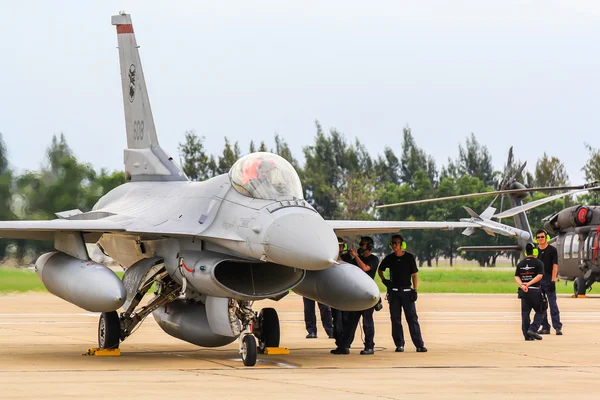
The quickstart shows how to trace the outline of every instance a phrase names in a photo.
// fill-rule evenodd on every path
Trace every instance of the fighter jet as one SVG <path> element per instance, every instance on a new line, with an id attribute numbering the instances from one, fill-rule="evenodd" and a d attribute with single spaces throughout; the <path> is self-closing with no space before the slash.
<path id="1" fill-rule="evenodd" d="M 380 221 L 325 221 L 304 198 L 300 179 L 291 164 L 278 155 L 262 152 L 249 154 L 237 160 L 228 173 L 202 182 L 191 182 L 176 162 L 159 145 L 134 31 L 130 15 L 122 13 L 111 18 L 117 32 L 127 144 L 124 154 L 124 166 L 128 182 L 114 189 L 101 198 L 90 212 L 71 210 L 58 212 L 56 220 L 0 222 L 0 237 L 53 240 L 55 251 L 40 256 L 35 265 L 37 274 L 49 292 L 88 311 L 101 313 L 98 326 L 98 347 L 108 349 L 117 348 L 150 313 L 167 334 L 197 345 L 207 347 L 223 346 L 237 340 L 243 364 L 250 366 L 256 364 L 257 350 L 279 346 L 280 333 L 278 315 L 272 307 L 257 312 L 252 309 L 253 300 L 278 299 L 291 291 L 342 310 L 362 310 L 376 305 L 380 295 L 377 285 L 368 275 L 352 265 L 337 261 L 338 247 L 336 236 L 398 232 L 402 229 L 431 229 L 480 228 L 487 223 L 482 220 L 451 222 Z M 86 244 L 95 244 L 126 270 L 121 280 L 110 268 L 90 260 Z M 140 302 L 154 283 L 157 289 L 148 302 Z M 523 234 L 494 226 L 501 234 Z"/>

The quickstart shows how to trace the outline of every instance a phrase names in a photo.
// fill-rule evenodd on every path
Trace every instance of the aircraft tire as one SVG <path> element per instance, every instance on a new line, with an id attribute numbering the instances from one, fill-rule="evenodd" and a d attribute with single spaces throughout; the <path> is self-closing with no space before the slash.
<path id="1" fill-rule="evenodd" d="M 256 340 L 253 335 L 247 334 L 249 335 L 244 336 L 242 346 L 242 353 L 241 355 L 244 366 L 253 366 L 256 364 L 257 356 L 257 351 Z"/>
<path id="2" fill-rule="evenodd" d="M 103 312 L 100 317 L 98 328 L 98 347 L 104 349 L 116 349 L 119 347 L 120 337 L 120 322 L 118 314 L 115 310 L 111 312 Z"/>
<path id="3" fill-rule="evenodd" d="M 574 294 L 577 295 L 585 295 L 586 293 L 586 281 L 584 277 L 576 277 L 574 281 L 573 288 L 574 286 Z"/>
<path id="4" fill-rule="evenodd" d="M 263 308 L 260 313 L 258 320 L 260 328 L 259 347 L 262 354 L 266 347 L 279 347 L 280 341 L 280 325 L 277 311 L 273 308 Z"/>

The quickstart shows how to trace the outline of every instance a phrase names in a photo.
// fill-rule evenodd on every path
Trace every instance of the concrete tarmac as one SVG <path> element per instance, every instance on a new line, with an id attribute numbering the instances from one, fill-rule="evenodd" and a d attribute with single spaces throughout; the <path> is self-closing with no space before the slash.
<path id="1" fill-rule="evenodd" d="M 96 344 L 98 315 L 84 311 L 49 294 L 0 295 L 0 399 L 104 399 L 108 398 L 131 399 L 281 398 L 290 399 L 410 399 L 414 398 L 443 399 L 519 398 L 524 399 L 572 397 L 580 399 L 597 398 L 600 393 L 600 298 L 591 296 L 585 299 L 559 298 L 564 336 L 545 335 L 543 341 L 525 342 L 520 331 L 520 303 L 516 295 L 477 295 L 421 294 L 417 303 L 421 326 L 428 353 L 416 353 L 405 327 L 407 341 L 404 353 L 395 353 L 386 301 L 382 311 L 375 313 L 376 354 L 368 356 L 358 355 L 363 346 L 359 328 L 350 355 L 329 355 L 334 345 L 319 325 L 318 339 L 305 339 L 301 297 L 291 294 L 278 302 L 266 301 L 255 303 L 255 310 L 265 307 L 276 307 L 281 321 L 281 345 L 290 348 L 290 355 L 260 355 L 256 367 L 244 367 L 237 352 L 237 341 L 223 348 L 211 349 L 199 348 L 171 337 L 162 331 L 150 316 L 135 333 L 122 344 L 120 357 L 94 357 L 81 355 Z"/>

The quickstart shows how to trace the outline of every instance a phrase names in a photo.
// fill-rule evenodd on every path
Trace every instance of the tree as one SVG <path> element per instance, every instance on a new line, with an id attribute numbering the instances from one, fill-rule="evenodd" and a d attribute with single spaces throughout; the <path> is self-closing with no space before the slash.
<path id="1" fill-rule="evenodd" d="M 589 158 L 582 169 L 586 182 L 600 181 L 600 150 L 593 148 L 588 144 L 584 144 L 589 153 Z M 599 204 L 598 191 L 593 191 L 579 197 L 578 200 L 584 203 L 597 205 Z"/>
<path id="2" fill-rule="evenodd" d="M 589 153 L 589 158 L 582 169 L 584 173 L 585 178 L 587 182 L 600 181 L 600 150 L 593 148 L 588 144 L 584 144 Z"/>
<path id="3" fill-rule="evenodd" d="M 0 220 L 11 220 L 16 219 L 11 209 L 11 204 L 13 179 L 13 175 L 8 162 L 7 149 L 3 140 L 2 134 L 0 132 Z M 6 248 L 10 241 L 5 239 L 0 239 L 0 259 L 4 258 L 6 253 Z"/>
<path id="4" fill-rule="evenodd" d="M 274 153 L 277 154 L 287 160 L 295 169 L 299 169 L 299 165 L 297 161 L 293 156 L 291 150 L 288 145 L 286 141 L 277 134 L 276 133 L 274 138 L 275 144 L 275 148 Z"/>
<path id="5" fill-rule="evenodd" d="M 416 144 L 409 127 L 408 126 L 403 129 L 402 154 L 400 160 L 400 180 L 405 183 L 413 184 L 416 172 L 420 170 L 425 172 L 428 178 L 432 184 L 435 184 L 437 177 L 437 172 L 434 157 L 429 156 L 420 148 Z"/>
<path id="6" fill-rule="evenodd" d="M 550 157 L 544 152 L 543 156 L 539 158 L 536 164 L 535 171 L 534 184 L 539 187 L 552 186 L 564 186 L 569 184 L 569 179 L 564 165 L 557 157 Z M 558 192 L 548 192 L 550 195 Z"/>
<path id="7" fill-rule="evenodd" d="M 383 156 L 379 155 L 374 164 L 375 173 L 378 183 L 383 185 L 387 183 L 400 184 L 400 161 L 389 146 L 385 146 Z"/>
<path id="8" fill-rule="evenodd" d="M 199 137 L 194 130 L 185 131 L 184 142 L 179 144 L 178 148 L 180 155 L 183 159 L 183 170 L 188 177 L 194 181 L 200 181 L 205 180 L 213 176 L 213 172 L 216 167 L 215 165 L 211 165 L 210 161 L 214 162 L 214 158 L 210 160 L 206 153 L 203 144 L 205 137 Z M 251 141 L 251 147 L 254 145 Z"/>
<path id="9" fill-rule="evenodd" d="M 448 160 L 448 166 L 442 170 L 442 177 L 450 176 L 459 177 L 466 175 L 479 178 L 485 186 L 494 185 L 494 174 L 491 157 L 486 146 L 480 145 L 472 132 L 471 136 L 467 137 L 465 146 L 459 145 L 459 156 L 456 161 Z"/>
<path id="10" fill-rule="evenodd" d="M 344 177 L 344 184 L 341 190 L 340 197 L 340 215 L 341 219 L 350 220 L 373 220 L 374 208 L 375 201 L 379 196 L 381 192 L 380 188 L 374 176 L 365 176 L 363 173 L 351 172 Z"/>
<path id="11" fill-rule="evenodd" d="M 238 142 L 235 142 L 234 146 L 232 147 L 227 137 L 225 137 L 225 147 L 221 156 L 218 157 L 218 162 L 216 168 L 216 174 L 223 174 L 228 173 L 230 169 L 233 165 L 240 157 L 240 151 Z"/>
<path id="12" fill-rule="evenodd" d="M 340 206 L 341 193 L 345 190 L 346 183 L 345 178 L 353 173 L 361 173 L 366 177 L 374 171 L 368 167 L 373 165 L 369 155 L 358 141 L 353 146 L 347 143 L 343 134 L 332 128 L 328 134 L 324 133 L 320 124 L 316 121 L 317 132 L 314 145 L 303 148 L 305 159 L 304 169 L 300 171 L 306 198 L 324 218 L 332 218 L 343 215 Z"/>
<path id="13" fill-rule="evenodd" d="M 124 172 L 118 172 L 110 174 L 102 170 L 99 175 L 94 171 L 91 165 L 79 163 L 66 141 L 63 134 L 58 137 L 54 135 L 51 143 L 46 152 L 46 165 L 42 167 L 40 171 L 29 171 L 20 176 L 17 180 L 13 206 L 18 216 L 25 219 L 56 219 L 55 212 L 78 209 L 84 212 L 90 211 L 97 200 L 104 194 L 119 184 L 125 181 Z M 19 241 L 17 257 L 22 258 L 28 248 L 35 253 L 52 250 L 53 246 L 52 242 Z"/>

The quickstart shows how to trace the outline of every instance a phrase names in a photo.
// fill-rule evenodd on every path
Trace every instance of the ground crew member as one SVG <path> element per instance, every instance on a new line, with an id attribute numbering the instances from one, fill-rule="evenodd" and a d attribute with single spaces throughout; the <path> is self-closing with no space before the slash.
<path id="1" fill-rule="evenodd" d="M 404 310 L 411 338 L 417 352 L 427 352 L 427 348 L 424 345 L 418 320 L 415 303 L 417 299 L 418 281 L 418 269 L 413 255 L 405 251 L 406 245 L 404 239 L 401 235 L 393 235 L 391 245 L 393 252 L 384 258 L 379 268 L 379 276 L 388 289 L 388 297 L 391 321 L 392 325 L 392 335 L 396 347 L 395 352 L 403 352 L 405 343 L 404 334 L 401 322 L 402 310 Z M 390 268 L 390 280 L 385 278 L 383 272 Z"/>
<path id="2" fill-rule="evenodd" d="M 540 283 L 544 274 L 544 265 L 537 257 L 537 250 L 532 243 L 527 243 L 525 250 L 526 258 L 520 261 L 516 267 L 515 276 L 515 280 L 519 286 L 518 292 L 518 296 L 521 300 L 522 331 L 525 340 L 530 341 L 535 339 L 541 340 L 542 336 L 537 333 L 535 329 L 540 324 L 543 317 L 543 298 Z M 534 319 L 534 323 L 531 325 L 530 316 L 532 308 L 535 312 Z"/>
<path id="3" fill-rule="evenodd" d="M 308 339 L 317 338 L 317 327 L 316 318 L 315 301 L 309 298 L 303 297 L 304 309 L 304 319 L 307 332 L 306 338 Z M 334 309 L 332 309 L 328 306 L 318 302 L 322 325 L 329 338 L 335 338 L 334 325 L 338 321 L 334 319 Z M 339 323 L 341 325 L 341 317 Z M 341 327 L 338 329 L 341 331 Z"/>
<path id="4" fill-rule="evenodd" d="M 544 275 L 540 283 L 541 289 L 547 298 L 553 327 L 556 331 L 556 335 L 562 335 L 562 324 L 560 320 L 560 312 L 557 303 L 556 288 L 556 284 L 558 269 L 558 252 L 554 246 L 548 244 L 549 236 L 545 230 L 541 229 L 536 232 L 536 241 L 538 244 L 538 258 L 544 263 Z M 545 310 L 541 324 L 541 328 L 537 333 L 544 334 L 550 334 L 550 324 L 548 318 L 547 312 Z M 540 325 L 536 325 L 532 327 L 536 332 Z"/>
<path id="5" fill-rule="evenodd" d="M 373 318 L 374 306 L 368 309 L 361 311 L 352 311 L 344 312 L 344 319 L 343 330 L 340 340 L 336 339 L 336 344 L 337 348 L 331 351 L 332 354 L 349 354 L 349 350 L 354 339 L 357 326 L 361 317 L 363 321 L 363 328 L 365 336 L 364 349 L 359 353 L 362 355 L 369 355 L 374 354 L 374 323 Z M 351 248 L 350 253 L 354 258 L 353 263 L 374 279 L 380 259 L 371 253 L 374 247 L 374 241 L 370 236 L 361 237 L 358 252 Z"/>
<path id="6" fill-rule="evenodd" d="M 315 301 L 309 298 L 303 297 L 304 307 L 304 314 L 305 326 L 308 333 L 306 339 L 317 338 L 317 327 L 316 320 Z M 333 331 L 332 312 L 330 307 L 322 303 L 318 303 L 322 325 L 329 338 L 333 338 L 334 336 Z"/>
<path id="7" fill-rule="evenodd" d="M 340 310 L 331 308 L 333 324 L 333 335 L 336 340 L 336 342 L 341 340 L 343 329 L 344 313 Z M 337 260 L 349 263 L 352 262 L 352 257 L 349 252 L 348 248 L 345 242 L 341 237 L 337 237 L 339 247 L 339 251 Z"/>

